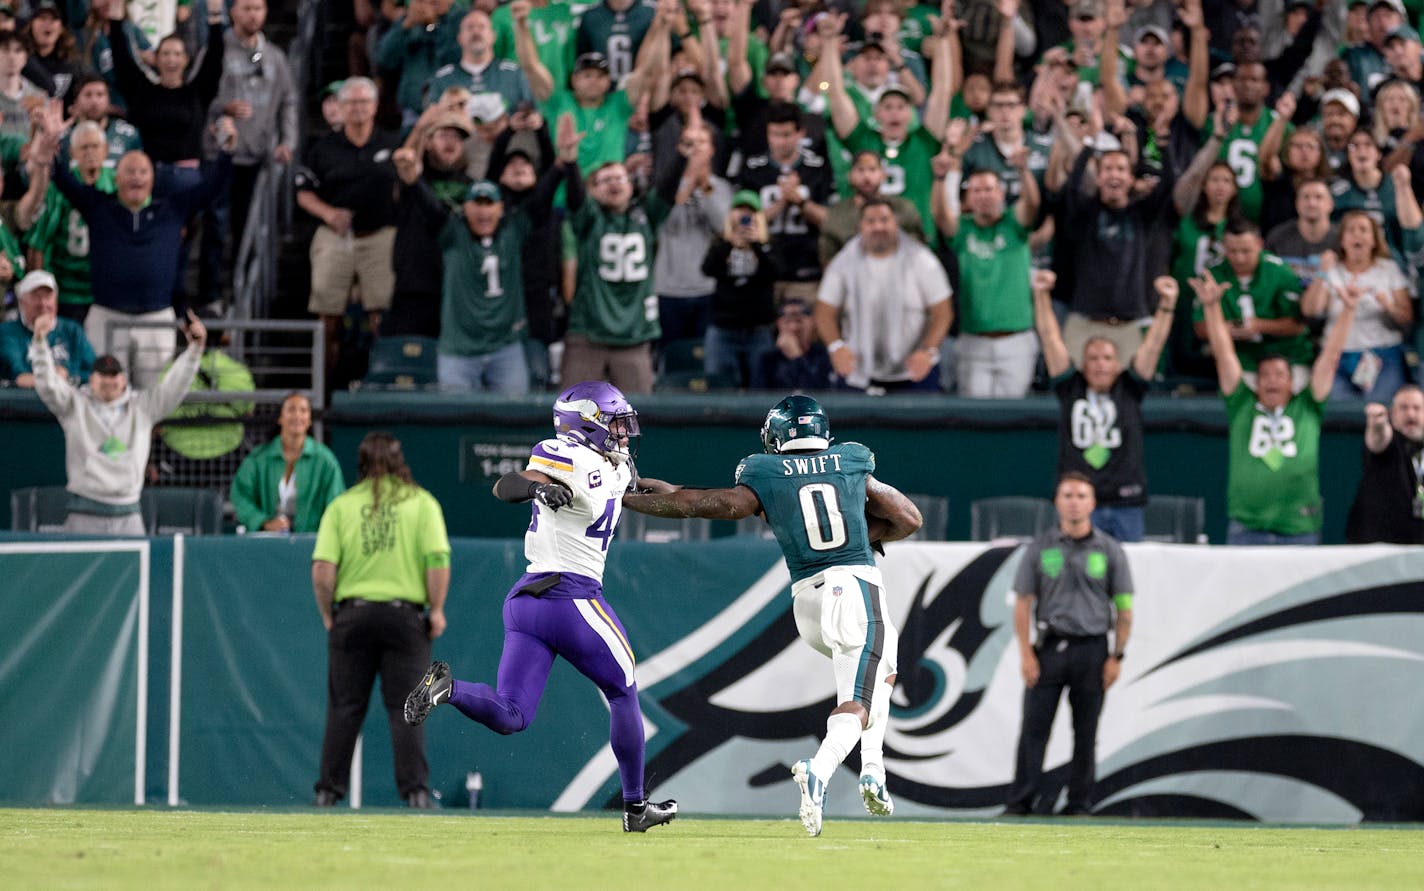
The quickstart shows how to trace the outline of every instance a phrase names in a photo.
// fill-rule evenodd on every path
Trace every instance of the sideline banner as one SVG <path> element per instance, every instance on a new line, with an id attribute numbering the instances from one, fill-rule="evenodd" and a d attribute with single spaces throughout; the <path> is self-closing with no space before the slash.
<path id="1" fill-rule="evenodd" d="M 50 804 L 85 802 L 132 803 L 135 799 L 139 696 L 140 627 L 145 605 L 139 591 L 147 542 L 0 543 L 0 726 L 0 800 Z M 107 548 L 112 552 L 96 553 L 88 547 Z"/>
<path id="2" fill-rule="evenodd" d="M 1237 817 L 1290 823 L 1424 820 L 1424 698 L 1418 690 L 1424 650 L 1424 552 L 1405 548 L 1215 548 L 1140 544 L 1127 547 L 1137 591 L 1133 630 L 1121 678 L 1107 695 L 1098 741 L 1097 813 L 1120 815 Z M 882 564 L 894 620 L 901 630 L 899 680 L 885 752 L 898 814 L 997 814 L 1012 776 L 1023 694 L 1012 627 L 1011 586 L 1019 549 L 969 544 L 895 546 Z M 710 649 L 707 673 L 676 690 L 671 682 L 646 686 L 643 694 L 687 725 L 649 766 L 667 780 L 658 793 L 684 794 L 689 810 L 743 813 L 793 813 L 789 764 L 813 752 L 833 700 L 828 662 L 794 638 L 794 631 Z M 1058 715 L 1045 762 L 1047 791 L 1063 784 L 1072 743 L 1066 701 Z M 830 783 L 829 814 L 859 814 L 855 754 Z"/>
<path id="3" fill-rule="evenodd" d="M 1121 679 L 1108 693 L 1099 736 L 1096 812 L 1111 815 L 1240 817 L 1270 822 L 1424 821 L 1424 550 L 1397 547 L 1245 548 L 1139 545 L 1127 547 L 1137 588 L 1133 631 Z M 791 815 L 797 803 L 788 765 L 813 752 L 835 700 L 829 663 L 796 638 L 787 574 L 774 541 L 731 538 L 688 544 L 615 543 L 604 586 L 634 648 L 646 725 L 649 793 L 678 798 L 688 813 Z M 325 640 L 309 587 L 311 537 L 212 538 L 185 540 L 177 777 L 181 801 L 199 805 L 299 804 L 311 800 L 326 701 Z M 0 553 L 0 729 L 0 799 L 36 803 L 133 801 L 141 614 L 136 554 L 82 552 L 93 542 L 66 542 L 67 554 Z M 893 544 L 882 563 L 892 618 L 900 630 L 899 678 L 886 748 L 896 815 L 997 815 L 1011 779 L 1023 691 L 1012 629 L 1011 585 L 1019 549 L 979 544 Z M 484 807 L 575 810 L 607 807 L 619 794 L 605 702 L 590 683 L 558 661 L 534 722 L 526 732 L 503 738 L 445 708 L 425 724 L 432 785 L 448 806 L 463 806 L 466 772 L 481 771 Z M 455 540 L 448 631 L 433 648 L 463 679 L 493 681 L 502 647 L 501 601 L 524 567 L 519 541 Z M 364 730 L 364 804 L 396 806 L 386 714 L 377 688 Z M 856 754 L 831 781 L 827 812 L 833 817 L 860 814 Z M 1065 704 L 1046 754 L 1046 792 L 1062 786 L 1072 745 Z M 170 678 L 167 645 L 159 634 L 149 644 L 155 672 L 146 688 L 154 716 L 167 711 Z M 151 735 L 149 776 L 162 776 L 164 739 Z M 154 616 L 172 614 L 161 579 L 154 580 Z"/>

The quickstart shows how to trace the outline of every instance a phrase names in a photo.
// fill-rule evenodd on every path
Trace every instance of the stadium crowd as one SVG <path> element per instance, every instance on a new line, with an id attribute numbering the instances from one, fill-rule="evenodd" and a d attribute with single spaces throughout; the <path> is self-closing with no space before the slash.
<path id="1" fill-rule="evenodd" d="M 1415 294 L 1424 255 L 1424 134 L 1419 91 L 1424 82 L 1419 0 L 944 0 L 940 7 L 906 0 L 606 0 L 587 7 L 543 0 L 365 0 L 333 5 L 333 17 L 351 21 L 349 78 L 329 85 L 299 144 L 301 106 L 284 53 L 265 38 L 265 0 L 180 4 L 180 32 L 149 45 L 120 0 L 0 4 L 0 158 L 5 170 L 0 285 L 19 284 L 28 269 L 51 271 L 59 315 L 83 324 L 95 354 L 122 350 L 108 338 L 114 320 L 174 321 L 191 305 L 221 304 L 227 253 L 244 230 L 257 172 L 266 164 L 294 166 L 298 206 L 313 220 L 309 312 L 326 323 L 333 366 L 344 319 L 361 312 L 373 337 L 431 337 L 443 388 L 518 393 L 582 379 L 606 379 L 632 395 L 677 382 L 691 355 L 707 387 L 934 393 L 1016 399 L 1035 389 L 1058 393 L 1079 459 L 1059 462 L 1121 477 L 1098 501 L 1131 507 L 1146 495 L 1114 458 L 1117 414 L 1152 391 L 1224 391 L 1246 455 L 1270 467 L 1317 434 L 1324 397 L 1386 403 L 1417 374 Z M 148 385 L 174 348 L 173 330 L 133 338 L 161 358 L 132 357 L 135 380 Z M 1277 533 L 1318 532 L 1318 493 L 1308 493 Z M 20 349 L 5 350 L 0 376 L 23 385 L 33 377 Z M 85 356 L 72 327 L 54 326 L 67 355 Z M 188 256 L 197 254 L 198 292 L 186 293 Z M 182 220 L 203 214 L 201 245 Z M 20 344 L 31 329 L 29 309 L 18 313 Z M 1313 445 L 1298 449 L 1315 476 Z M 1213 336 L 1218 308 L 1227 339 Z"/>

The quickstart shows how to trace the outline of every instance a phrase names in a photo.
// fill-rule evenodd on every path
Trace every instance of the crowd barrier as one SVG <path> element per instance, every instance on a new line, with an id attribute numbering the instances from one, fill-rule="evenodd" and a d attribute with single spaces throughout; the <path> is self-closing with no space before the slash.
<path id="1" fill-rule="evenodd" d="M 27 803 L 125 803 L 264 806 L 305 804 L 316 775 L 325 704 L 325 645 L 309 584 L 310 537 L 182 538 L 101 542 L 8 537 L 0 549 L 0 753 L 0 800 Z M 1270 822 L 1424 821 L 1424 701 L 1417 684 L 1424 647 L 1424 552 L 1391 546 L 1259 549 L 1136 544 L 1127 548 L 1138 589 L 1134 625 L 1120 682 L 1108 693 L 1098 748 L 1098 812 L 1113 815 L 1242 817 Z M 677 797 L 687 812 L 788 815 L 796 808 L 788 765 L 812 752 L 833 702 L 829 664 L 796 639 L 786 572 L 773 541 L 730 538 L 695 544 L 618 543 L 610 552 L 606 589 L 636 649 L 648 742 L 647 774 L 653 795 Z M 893 620 L 901 628 L 900 679 L 885 749 L 897 816 L 991 816 L 1001 807 L 1011 775 L 1022 691 L 1011 621 L 1010 585 L 1020 552 L 1010 545 L 892 544 L 883 564 Z M 503 738 L 442 707 L 426 723 L 432 786 L 448 807 L 464 807 L 467 775 L 482 774 L 482 808 L 602 809 L 619 794 L 605 702 L 591 685 L 560 662 L 529 731 Z M 462 678 L 492 680 L 501 648 L 501 598 L 524 566 L 518 540 L 455 540 L 448 631 L 434 646 Z M 378 694 L 363 731 L 361 801 L 367 806 L 396 806 L 388 732 Z M 1049 790 L 1063 784 L 1071 744 L 1066 707 L 1060 714 L 1047 755 Z M 860 813 L 853 759 L 830 783 L 829 815 Z"/>

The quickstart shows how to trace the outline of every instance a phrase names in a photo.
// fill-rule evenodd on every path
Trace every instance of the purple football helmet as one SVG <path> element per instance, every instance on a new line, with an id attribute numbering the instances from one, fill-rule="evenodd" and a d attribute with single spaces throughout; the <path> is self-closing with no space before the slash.
<path id="1" fill-rule="evenodd" d="M 567 388 L 558 398 L 554 406 L 553 421 L 556 432 L 585 444 L 615 461 L 629 460 L 635 452 L 632 441 L 640 433 L 636 413 L 619 389 L 604 381 L 585 381 Z"/>

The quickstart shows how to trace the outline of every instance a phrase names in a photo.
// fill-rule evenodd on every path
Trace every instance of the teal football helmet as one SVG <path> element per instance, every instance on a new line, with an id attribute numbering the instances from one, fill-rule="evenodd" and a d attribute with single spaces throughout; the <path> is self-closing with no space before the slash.
<path id="1" fill-rule="evenodd" d="M 761 433 L 764 448 L 767 453 L 774 454 L 791 451 L 818 451 L 828 448 L 832 441 L 828 417 L 816 399 L 802 395 L 793 395 L 783 399 L 770 410 L 764 422 Z"/>

